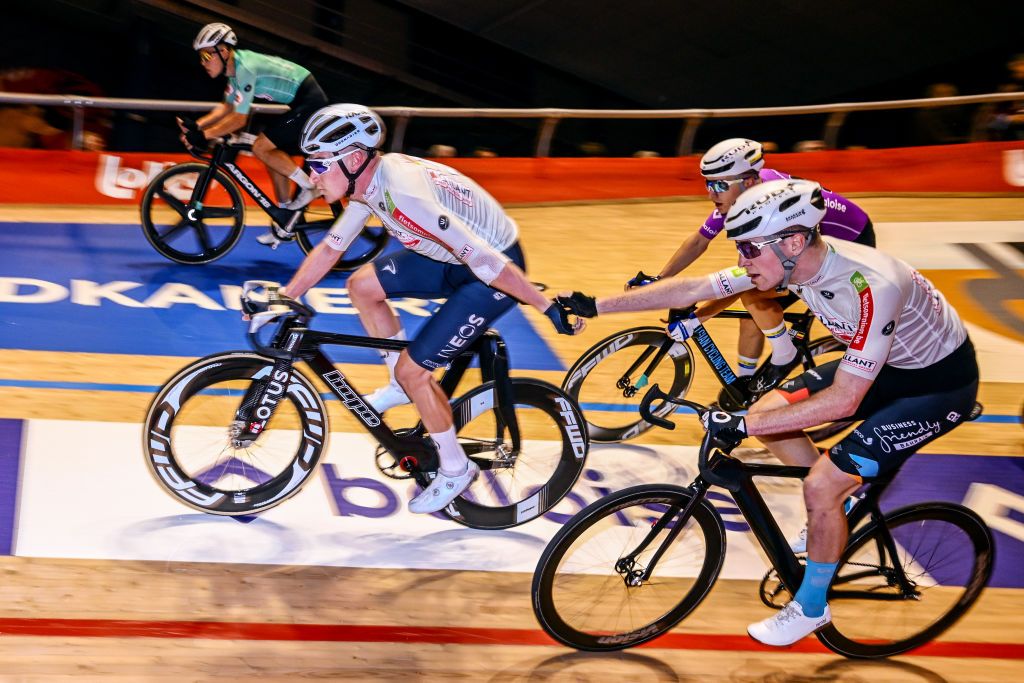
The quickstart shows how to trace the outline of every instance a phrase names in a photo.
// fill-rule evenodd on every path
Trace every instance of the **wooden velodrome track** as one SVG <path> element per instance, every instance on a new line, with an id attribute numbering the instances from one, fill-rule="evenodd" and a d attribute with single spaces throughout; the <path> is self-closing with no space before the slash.
<path id="1" fill-rule="evenodd" d="M 750 582 L 721 580 L 706 602 L 676 629 L 677 638 L 658 641 L 651 647 L 602 657 L 578 653 L 554 645 L 538 630 L 529 605 L 529 574 L 76 560 L 5 557 L 0 558 L 0 680 L 41 680 L 66 675 L 88 680 L 310 679 L 518 681 L 522 680 L 809 681 L 1016 681 L 1024 679 L 1024 663 L 999 648 L 1024 641 L 1024 595 L 1008 589 L 988 591 L 972 612 L 942 639 L 959 646 L 877 662 L 846 661 L 822 650 L 812 638 L 789 650 L 773 651 L 754 645 L 745 635 L 746 624 L 767 614 Z M 706 200 L 513 207 L 510 211 L 520 223 L 532 278 L 557 290 L 576 288 L 599 294 L 615 291 L 640 267 L 652 272 L 708 213 Z M 14 379 L 100 381 L 114 373 L 127 384 L 158 385 L 186 362 L 182 358 L 2 350 L 0 356 L 5 376 Z M 149 395 L 0 387 L 0 417 L 141 422 Z M 877 223 L 1024 219 L 1024 197 L 863 197 L 857 199 Z M 1024 431 L 1019 424 L 967 424 L 924 450 L 921 459 L 934 452 L 1014 457 L 1024 455 Z M 567 364 L 601 337 L 628 326 L 654 323 L 656 315 L 622 315 L 596 319 L 580 338 L 557 337 L 543 318 L 529 311 L 530 320 Z M 7 207 L 0 209 L 0 221 L 135 222 L 134 209 L 106 209 Z M 1024 386 L 1018 381 L 984 382 L 979 396 L 989 413 L 1019 415 Z M 680 430 L 645 435 L 645 443 L 694 443 L 698 433 L 694 420 L 679 419 Z M 734 262 L 734 250 L 718 239 L 694 272 L 704 273 Z M 371 386 L 383 378 L 383 368 L 351 365 L 348 370 L 357 386 Z M 698 368 L 693 396 L 708 402 L 717 390 L 706 368 Z M 734 350 L 733 323 L 723 322 L 712 328 L 724 350 Z M 331 402 L 334 431 L 356 431 L 355 424 Z M 966 319 L 984 324 L 984 316 L 959 297 L 954 301 Z M 543 378 L 559 384 L 558 372 Z"/>

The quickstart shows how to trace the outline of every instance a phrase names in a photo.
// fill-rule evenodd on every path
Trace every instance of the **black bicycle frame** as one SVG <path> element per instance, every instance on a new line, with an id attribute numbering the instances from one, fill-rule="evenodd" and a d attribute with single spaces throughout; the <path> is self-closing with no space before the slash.
<path id="1" fill-rule="evenodd" d="M 212 156 L 192 155 L 209 163 L 209 170 L 200 175 L 192 194 L 193 204 L 205 197 L 211 179 L 216 169 L 224 169 L 231 175 L 236 183 L 280 226 L 286 226 L 297 218 L 302 212 L 279 208 L 264 194 L 251 178 L 235 162 L 240 151 L 251 149 L 250 145 L 222 143 L 214 146 Z"/>
<path id="2" fill-rule="evenodd" d="M 323 352 L 322 346 L 335 345 L 391 351 L 402 351 L 411 342 L 347 334 L 321 332 L 309 330 L 292 318 L 281 323 L 269 349 L 275 351 L 275 374 L 280 363 L 291 364 L 292 360 L 303 360 L 327 384 L 338 399 L 397 461 L 412 456 L 417 457 L 420 463 L 432 463 L 436 458 L 436 450 L 422 439 L 423 428 L 399 435 L 386 425 L 380 413 L 364 400 L 359 392 Z M 451 397 L 475 356 L 480 359 L 480 369 L 484 383 L 494 381 L 496 405 L 496 438 L 508 430 L 514 455 L 518 453 L 521 443 L 509 371 L 507 348 L 502 338 L 494 330 L 488 330 L 454 360 L 438 382 L 447 396 Z M 265 387 L 254 385 L 243 401 L 243 407 L 261 405 Z M 485 470 L 490 463 L 484 462 L 481 466 Z M 472 446 L 466 453 L 472 455 Z"/>

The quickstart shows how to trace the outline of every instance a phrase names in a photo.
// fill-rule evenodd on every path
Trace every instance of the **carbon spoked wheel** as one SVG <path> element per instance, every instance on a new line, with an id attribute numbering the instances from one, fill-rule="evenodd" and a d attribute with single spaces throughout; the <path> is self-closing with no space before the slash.
<path id="1" fill-rule="evenodd" d="M 349 271 L 371 261 L 379 255 L 387 245 L 389 236 L 383 225 L 376 221 L 365 226 L 332 270 L 337 271 Z M 306 211 L 302 224 L 297 228 L 296 239 L 301 249 L 307 254 L 324 239 L 333 224 L 334 219 L 342 213 L 341 205 L 330 205 L 334 218 L 330 218 L 326 213 L 321 215 L 311 211 Z"/>
<path id="2" fill-rule="evenodd" d="M 562 385 L 564 391 L 578 402 L 584 414 L 590 439 L 599 442 L 616 442 L 631 439 L 653 427 L 639 416 L 639 405 L 649 386 L 657 383 L 673 397 L 683 397 L 689 389 L 693 374 L 692 357 L 688 347 L 681 343 L 673 344 L 664 358 L 656 366 L 650 368 L 667 336 L 662 328 L 640 327 L 622 331 L 597 343 L 581 356 L 568 371 Z M 655 416 L 664 417 L 676 410 L 676 405 L 667 403 L 654 409 Z"/>
<path id="3" fill-rule="evenodd" d="M 887 514 L 882 525 L 872 522 L 855 533 L 841 562 L 827 597 L 834 621 L 817 636 L 829 648 L 848 657 L 875 658 L 896 655 L 929 642 L 951 626 L 971 607 L 989 581 L 993 568 L 993 541 L 990 531 L 978 515 L 963 506 L 945 503 L 926 503 L 898 509 Z M 899 585 L 904 575 L 909 585 Z"/>
<path id="4" fill-rule="evenodd" d="M 509 429 L 501 424 L 497 410 L 494 382 L 485 383 L 457 400 L 452 407 L 459 441 L 466 452 L 481 468 L 481 474 L 461 497 L 444 510 L 454 520 L 467 526 L 483 529 L 501 529 L 518 525 L 544 514 L 570 491 L 583 469 L 589 446 L 582 424 L 582 417 L 571 400 L 556 387 L 538 380 L 521 378 L 511 380 L 520 437 L 518 450 Z"/>
<path id="5" fill-rule="evenodd" d="M 809 343 L 808 348 L 814 362 L 813 364 L 805 362 L 803 371 L 841 357 L 846 352 L 846 345 L 830 336 L 816 339 Z M 854 421 L 834 421 L 806 431 L 809 437 L 816 443 L 824 441 L 837 435 L 849 428 Z"/>
<path id="6" fill-rule="evenodd" d="M 185 264 L 203 264 L 216 260 L 231 250 L 241 237 L 244 224 L 244 204 L 239 190 L 220 169 L 214 171 L 202 196 L 196 196 L 195 188 L 200 175 L 208 171 L 208 165 L 200 163 L 185 163 L 168 168 L 156 176 L 143 192 L 140 208 L 140 218 L 145 237 L 160 254 L 173 261 Z"/>
<path id="7" fill-rule="evenodd" d="M 287 387 L 272 378 L 273 363 L 252 353 L 238 352 L 206 357 L 184 368 L 161 388 L 148 409 L 143 437 L 146 460 L 158 483 L 171 495 L 191 507 L 214 514 L 237 515 L 257 513 L 277 505 L 298 492 L 314 471 L 324 450 L 327 433 L 327 414 L 322 400 L 309 380 L 293 368 Z M 253 382 L 268 382 L 268 397 L 277 400 L 276 409 L 264 432 L 248 445 L 234 446 L 230 433 L 243 397 Z"/>
<path id="8" fill-rule="evenodd" d="M 535 570 L 532 587 L 533 611 L 544 630 L 559 642 L 574 648 L 591 651 L 618 650 L 642 644 L 667 632 L 699 605 L 717 579 L 724 559 L 725 535 L 723 521 L 706 500 L 699 501 L 677 537 L 665 549 L 649 578 L 640 578 L 679 520 L 679 513 L 693 497 L 689 490 L 669 485 L 645 485 L 622 490 L 589 505 L 565 524 L 545 549 Z"/>

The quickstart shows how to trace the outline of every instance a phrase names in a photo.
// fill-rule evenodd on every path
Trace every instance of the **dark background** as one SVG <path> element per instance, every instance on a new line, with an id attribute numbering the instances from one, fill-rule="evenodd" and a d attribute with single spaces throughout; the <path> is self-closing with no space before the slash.
<path id="1" fill-rule="evenodd" d="M 697 2 L 645 0 L 617 3 L 594 0 L 322 0 L 202 2 L 171 0 L 37 0 L 5 7 L 0 46 L 0 71 L 31 67 L 71 71 L 105 96 L 162 99 L 217 100 L 224 84 L 206 79 L 190 43 L 201 24 L 222 19 L 236 28 L 243 48 L 280 55 L 310 68 L 333 101 L 350 101 L 379 106 L 627 108 L 706 108 L 779 106 L 924 97 L 931 83 L 952 83 L 962 95 L 992 92 L 1008 81 L 1007 59 L 1024 50 L 1024 2 L 974 4 L 910 0 L 895 2 Z M 413 119 L 406 138 L 408 151 L 419 152 L 436 142 L 455 145 L 463 155 L 481 145 L 508 157 L 530 155 L 536 134 L 537 121 Z M 554 155 L 579 155 L 581 142 L 598 141 L 609 155 L 628 155 L 641 148 L 672 155 L 682 127 L 679 121 L 568 121 L 561 122 L 553 148 Z M 698 150 L 732 134 L 773 141 L 787 152 L 797 140 L 820 138 L 825 115 L 709 120 L 699 128 Z M 852 114 L 842 129 L 839 146 L 889 147 L 929 142 L 921 136 L 920 110 Z M 178 147 L 168 114 L 108 112 L 107 148 L 172 150 Z M 966 139 L 976 107 L 940 110 L 958 136 Z M 58 112 L 47 113 L 54 125 L 67 125 Z"/>

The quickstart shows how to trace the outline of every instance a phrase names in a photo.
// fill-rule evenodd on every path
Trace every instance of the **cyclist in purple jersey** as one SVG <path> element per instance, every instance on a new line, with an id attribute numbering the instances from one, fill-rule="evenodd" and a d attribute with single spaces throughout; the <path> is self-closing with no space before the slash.
<path id="1" fill-rule="evenodd" d="M 716 206 L 699 230 L 686 239 L 655 277 L 640 275 L 627 282 L 627 288 L 643 285 L 661 278 L 674 276 L 689 266 L 706 251 L 711 241 L 722 229 L 726 214 L 741 193 L 760 183 L 793 177 L 783 172 L 763 167 L 765 162 L 762 144 L 749 139 L 733 138 L 715 144 L 700 160 L 701 172 L 705 178 L 709 198 Z M 753 320 L 741 320 L 738 347 L 738 388 L 756 394 L 767 392 L 786 376 L 798 361 L 797 353 L 783 321 L 783 309 L 795 302 L 796 298 L 784 292 L 776 291 L 759 292 L 755 290 L 738 295 L 744 306 L 751 314 Z M 875 242 L 873 227 L 867 214 L 853 202 L 831 191 L 823 190 L 826 213 L 820 229 L 823 235 L 874 246 Z M 699 319 L 706 320 L 736 301 L 734 297 L 705 305 L 697 313 Z M 757 377 L 753 377 L 763 348 L 765 336 L 769 339 L 772 349 L 771 361 Z M 726 406 L 733 406 L 724 390 L 719 401 Z"/>

